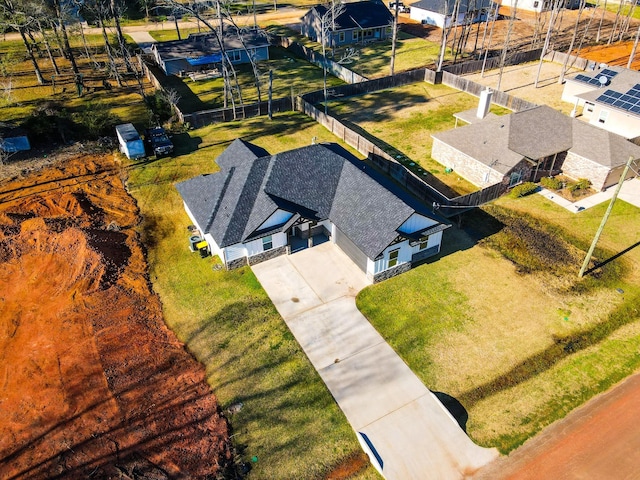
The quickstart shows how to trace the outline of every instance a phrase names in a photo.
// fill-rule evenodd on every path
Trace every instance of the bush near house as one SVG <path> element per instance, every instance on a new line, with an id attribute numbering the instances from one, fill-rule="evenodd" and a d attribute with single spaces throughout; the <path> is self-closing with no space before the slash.
<path id="1" fill-rule="evenodd" d="M 570 183 L 567 187 L 570 192 L 575 196 L 580 196 L 581 192 L 589 189 L 592 183 L 587 179 L 583 178 L 574 183 Z"/>
<path id="2" fill-rule="evenodd" d="M 540 179 L 540 184 L 544 187 L 550 190 L 559 190 L 564 187 L 563 186 L 563 182 L 562 182 L 558 179 L 554 177 L 544 177 Z"/>
<path id="3" fill-rule="evenodd" d="M 518 185 L 513 188 L 510 193 L 510 196 L 514 198 L 524 197 L 536 191 L 538 187 L 535 183 L 531 182 L 525 182 Z"/>

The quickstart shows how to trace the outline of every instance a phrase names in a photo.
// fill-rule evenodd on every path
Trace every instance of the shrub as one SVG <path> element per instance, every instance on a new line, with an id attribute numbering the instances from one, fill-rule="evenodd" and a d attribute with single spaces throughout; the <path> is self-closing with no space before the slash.
<path id="1" fill-rule="evenodd" d="M 96 139 L 105 136 L 112 135 L 114 129 L 117 124 L 121 123 L 120 119 L 109 111 L 108 107 L 99 103 L 89 103 L 71 116 L 74 122 L 79 125 L 83 138 L 92 139 Z"/>
<path id="2" fill-rule="evenodd" d="M 541 185 L 546 188 L 552 190 L 559 190 L 562 188 L 563 184 L 561 181 L 554 177 L 544 177 L 540 179 L 540 181 Z"/>
<path id="3" fill-rule="evenodd" d="M 513 198 L 517 198 L 525 196 L 530 194 L 536 191 L 538 187 L 535 183 L 531 182 L 525 182 L 519 185 L 518 185 L 511 190 L 510 194 Z"/>
<path id="4" fill-rule="evenodd" d="M 73 137 L 73 133 L 75 129 L 68 110 L 59 103 L 52 101 L 47 101 L 39 104 L 28 118 L 23 122 L 22 127 L 26 129 L 29 133 L 29 138 L 36 144 L 49 144 L 58 141 L 67 142 Z"/>
<path id="5" fill-rule="evenodd" d="M 591 182 L 587 179 L 581 178 L 583 179 L 579 179 L 576 183 L 572 183 L 568 188 L 570 192 L 574 193 L 580 190 L 586 190 L 590 188 L 591 184 Z"/>

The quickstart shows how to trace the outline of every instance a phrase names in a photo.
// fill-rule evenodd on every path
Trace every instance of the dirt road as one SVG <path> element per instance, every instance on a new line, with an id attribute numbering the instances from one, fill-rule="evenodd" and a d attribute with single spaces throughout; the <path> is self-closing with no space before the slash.
<path id="1" fill-rule="evenodd" d="M 228 426 L 205 379 L 203 368 L 185 351 L 184 347 L 164 324 L 159 299 L 150 290 L 145 257 L 134 228 L 139 220 L 135 203 L 122 186 L 122 173 L 111 155 L 77 156 L 28 175 L 0 182 L 0 413 L 0 479 L 88 478 L 157 479 L 180 478 L 212 478 L 232 464 Z"/>
<path id="2" fill-rule="evenodd" d="M 502 458 L 489 465 L 474 478 L 478 480 L 529 480 L 552 479 L 560 480 L 587 479 L 639 479 L 639 468 L 640 436 L 637 429 L 640 424 L 640 374 L 636 374 L 609 391 L 595 398 L 563 419 L 553 424 L 507 457 Z"/>

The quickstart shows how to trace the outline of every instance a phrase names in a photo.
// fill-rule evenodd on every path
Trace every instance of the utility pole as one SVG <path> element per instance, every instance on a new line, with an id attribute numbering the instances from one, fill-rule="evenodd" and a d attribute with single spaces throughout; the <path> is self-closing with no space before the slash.
<path id="1" fill-rule="evenodd" d="M 629 157 L 614 193 L 600 225 L 597 231 L 581 268 L 578 277 L 582 278 L 588 266 L 600 236 L 609 217 L 620 190 L 625 179 L 628 171 L 634 159 L 633 157 Z"/>

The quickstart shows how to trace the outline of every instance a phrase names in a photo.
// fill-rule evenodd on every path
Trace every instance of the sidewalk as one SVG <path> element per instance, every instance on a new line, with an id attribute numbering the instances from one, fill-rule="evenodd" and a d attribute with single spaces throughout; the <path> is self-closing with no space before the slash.
<path id="1" fill-rule="evenodd" d="M 550 200 L 572 212 L 576 213 L 600 204 L 604 202 L 608 202 L 612 197 L 616 188 L 615 184 L 602 192 L 600 192 L 575 202 L 571 202 L 553 192 L 543 188 L 538 193 Z M 640 208 L 640 178 L 634 178 L 624 182 L 617 199 L 623 200 L 639 208 Z"/>

